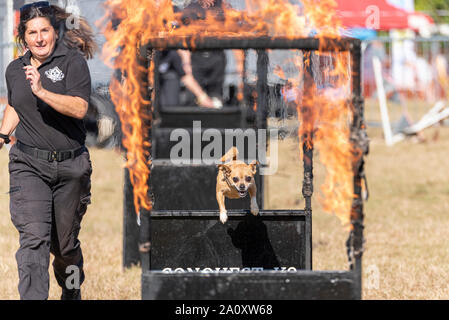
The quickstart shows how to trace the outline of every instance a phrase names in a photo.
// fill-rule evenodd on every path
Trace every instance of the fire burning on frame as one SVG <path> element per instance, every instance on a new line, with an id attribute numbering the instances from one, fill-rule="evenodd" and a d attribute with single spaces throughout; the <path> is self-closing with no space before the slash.
<path id="1" fill-rule="evenodd" d="M 138 60 L 140 46 L 155 38 L 168 42 L 171 38 L 195 39 L 203 37 L 277 37 L 296 38 L 313 36 L 320 39 L 340 37 L 341 25 L 335 13 L 336 3 L 332 0 L 302 0 L 302 5 L 294 4 L 287 0 L 245 0 L 246 10 L 240 11 L 224 5 L 224 16 L 220 17 L 208 10 L 203 20 L 190 21 L 187 25 L 181 22 L 181 13 L 174 13 L 171 0 L 110 0 L 106 2 L 107 14 L 104 20 L 104 32 L 107 40 L 103 50 L 103 57 L 113 68 L 120 69 L 127 79 L 121 83 L 114 79 L 111 83 L 111 96 L 121 119 L 124 136 L 123 144 L 127 151 L 127 164 L 134 189 L 134 202 L 137 214 L 142 207 L 150 211 L 153 205 L 148 197 L 149 155 L 147 150 L 150 146 L 147 135 L 148 129 L 145 123 L 150 120 L 147 111 L 151 102 L 146 99 L 147 94 L 141 84 L 140 74 L 145 71 Z M 322 204 L 326 211 L 337 215 L 345 225 L 349 225 L 353 190 L 352 152 L 349 137 L 352 112 L 349 100 L 350 94 L 350 60 L 347 52 L 326 53 L 319 51 L 312 54 L 308 52 L 295 63 L 301 75 L 304 68 L 309 65 L 313 56 L 331 61 L 321 72 L 328 74 L 328 82 L 324 88 L 316 86 L 315 81 L 310 81 L 311 87 L 304 88 L 303 93 L 295 102 L 300 125 L 298 134 L 312 137 L 314 146 L 318 149 L 320 159 L 327 169 L 326 179 L 321 189 L 323 194 Z M 297 79 L 289 79 L 289 83 L 297 87 L 303 84 Z M 119 26 L 113 26 L 110 17 L 120 20 Z M 149 71 L 151 83 L 153 69 Z M 276 69 L 277 73 L 282 74 L 282 70 Z"/>

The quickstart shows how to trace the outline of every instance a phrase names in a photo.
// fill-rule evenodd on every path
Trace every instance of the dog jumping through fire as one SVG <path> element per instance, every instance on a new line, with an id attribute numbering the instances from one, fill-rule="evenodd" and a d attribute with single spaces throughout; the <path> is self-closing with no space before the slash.
<path id="1" fill-rule="evenodd" d="M 239 160 L 237 160 L 238 150 L 236 147 L 231 147 L 221 159 L 222 164 L 218 164 L 218 170 L 216 190 L 216 195 L 220 213 L 220 220 L 224 225 L 228 218 L 225 206 L 225 197 L 232 199 L 245 198 L 249 192 L 251 200 L 250 210 L 253 215 L 257 216 L 259 212 L 259 209 L 256 198 L 257 192 L 254 176 L 257 171 L 258 160 L 254 160 L 249 164 Z"/>

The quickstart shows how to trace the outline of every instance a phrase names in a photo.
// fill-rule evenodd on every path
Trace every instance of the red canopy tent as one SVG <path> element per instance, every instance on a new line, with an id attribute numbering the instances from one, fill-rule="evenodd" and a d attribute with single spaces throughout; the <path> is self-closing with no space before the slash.
<path id="1" fill-rule="evenodd" d="M 411 29 L 418 30 L 421 23 L 433 24 L 433 19 L 430 17 L 424 14 L 416 12 L 409 12 L 389 4 L 386 0 L 336 0 L 338 5 L 337 9 L 337 13 L 340 17 L 344 26 L 352 28 L 365 28 L 379 30 L 402 29 Z"/>

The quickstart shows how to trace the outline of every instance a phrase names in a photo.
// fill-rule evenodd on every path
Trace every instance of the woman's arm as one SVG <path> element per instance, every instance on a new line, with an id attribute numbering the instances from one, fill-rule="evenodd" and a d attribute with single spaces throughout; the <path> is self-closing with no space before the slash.
<path id="1" fill-rule="evenodd" d="M 190 51 L 186 50 L 176 50 L 181 58 L 183 70 L 184 70 L 185 74 L 181 79 L 184 85 L 194 94 L 198 101 L 198 104 L 205 107 L 212 108 L 214 107 L 213 101 L 211 99 L 198 83 L 193 76 L 191 62 L 191 55 Z"/>
<path id="2" fill-rule="evenodd" d="M 35 95 L 42 100 L 54 109 L 60 113 L 77 119 L 83 119 L 87 112 L 88 106 L 88 102 L 82 98 L 74 96 L 63 95 L 54 93 L 49 91 L 45 89 L 42 89 Z"/>
<path id="3" fill-rule="evenodd" d="M 7 104 L 5 109 L 1 127 L 0 128 L 0 133 L 3 134 L 10 136 L 12 133 L 16 128 L 20 120 L 15 110 L 8 104 Z M 0 149 L 1 149 L 4 143 L 4 139 L 0 138 Z"/>
<path id="4" fill-rule="evenodd" d="M 214 108 L 214 106 L 213 102 L 206 92 L 204 92 L 200 85 L 198 83 L 191 74 L 186 74 L 185 76 L 181 78 L 181 80 L 188 89 L 194 94 L 197 99 L 200 106 L 202 106 L 210 108 Z"/>
<path id="5" fill-rule="evenodd" d="M 25 69 L 26 79 L 30 80 L 31 89 L 34 94 L 54 109 L 60 113 L 77 119 L 83 119 L 87 111 L 88 107 L 88 102 L 83 99 L 79 97 L 59 94 L 54 93 L 47 90 L 43 88 L 41 82 L 39 73 L 36 67 L 32 66 L 25 66 L 24 69 Z"/>
<path id="6" fill-rule="evenodd" d="M 178 53 L 181 58 L 183 68 L 185 73 L 188 74 L 192 74 L 191 58 L 191 54 L 190 51 L 186 50 L 182 50 L 180 49 L 176 51 L 178 52 Z"/>

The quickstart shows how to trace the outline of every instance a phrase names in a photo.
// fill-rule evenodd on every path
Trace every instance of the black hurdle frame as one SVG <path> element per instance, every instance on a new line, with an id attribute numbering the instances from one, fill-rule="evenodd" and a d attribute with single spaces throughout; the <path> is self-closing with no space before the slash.
<path id="1" fill-rule="evenodd" d="M 222 38 L 200 37 L 172 37 L 168 38 L 154 38 L 149 40 L 145 46 L 141 48 L 141 61 L 146 67 L 146 73 L 142 75 L 142 80 L 145 84 L 147 100 L 151 101 L 152 92 L 157 89 L 148 85 L 149 76 L 148 72 L 150 64 L 154 63 L 153 59 L 157 59 L 156 51 L 170 49 L 206 50 L 238 49 L 242 50 L 253 49 L 258 51 L 258 78 L 257 86 L 258 96 L 257 119 L 256 123 L 259 128 L 266 126 L 267 90 L 267 49 L 293 49 L 305 51 L 337 52 L 346 51 L 350 53 L 351 59 L 352 98 L 350 102 L 352 106 L 353 114 L 350 136 L 354 156 L 356 160 L 352 163 L 354 187 L 354 198 L 351 211 L 351 229 L 346 244 L 350 271 L 356 283 L 355 298 L 361 299 L 362 271 L 362 257 L 364 249 L 364 220 L 362 190 L 362 184 L 366 182 L 364 170 L 364 156 L 368 154 L 368 140 L 364 116 L 364 100 L 362 95 L 361 78 L 361 41 L 353 38 L 305 38 L 265 37 L 248 38 L 242 37 Z M 312 234 L 311 225 L 312 211 L 311 198 L 313 194 L 313 143 L 309 149 L 306 143 L 312 141 L 313 132 L 306 132 L 302 138 L 304 174 L 302 191 L 305 201 L 304 213 L 309 221 L 306 233 L 310 246 L 305 246 L 310 252 L 305 254 L 310 258 L 310 270 L 312 266 Z M 152 116 L 150 123 L 152 129 L 152 120 L 157 118 L 157 112 L 150 103 L 147 109 Z M 151 215 L 151 211 L 146 213 L 144 209 L 140 216 Z M 155 72 L 154 84 L 158 85 L 157 72 Z M 151 141 L 151 128 L 148 134 Z M 157 215 L 164 214 L 160 210 Z M 141 239 L 146 237 L 141 235 Z"/>

